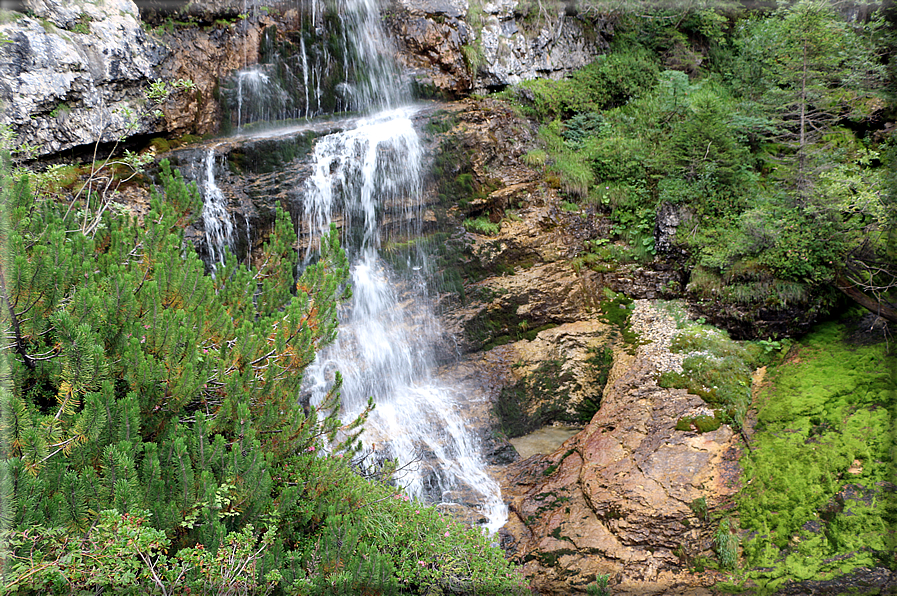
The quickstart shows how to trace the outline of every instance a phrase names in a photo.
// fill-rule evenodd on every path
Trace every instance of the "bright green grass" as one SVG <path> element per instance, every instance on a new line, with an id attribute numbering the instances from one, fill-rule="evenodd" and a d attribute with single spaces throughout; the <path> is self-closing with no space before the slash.
<path id="1" fill-rule="evenodd" d="M 796 345 L 789 360 L 770 371 L 771 385 L 762 396 L 752 451 L 742 459 L 746 486 L 737 498 L 741 528 L 747 531 L 744 547 L 744 579 L 752 580 L 765 592 L 772 592 L 786 580 L 821 579 L 835 576 L 859 566 L 885 565 L 894 546 L 895 494 L 884 491 L 881 483 L 895 483 L 893 461 L 897 412 L 895 356 L 887 356 L 885 343 L 863 346 L 846 343 L 842 323 L 826 323 Z M 835 494 L 851 483 L 877 490 L 870 506 L 850 500 L 842 513 L 822 513 Z M 821 531 L 814 533 L 802 528 L 809 522 L 821 522 Z M 861 462 L 862 473 L 847 473 L 855 459 Z"/>

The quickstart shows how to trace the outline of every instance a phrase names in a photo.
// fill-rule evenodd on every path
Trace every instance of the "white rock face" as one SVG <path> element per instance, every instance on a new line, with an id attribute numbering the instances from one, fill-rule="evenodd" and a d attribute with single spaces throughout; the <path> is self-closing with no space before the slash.
<path id="1" fill-rule="evenodd" d="M 143 96 L 143 89 L 157 77 L 156 70 L 166 55 L 166 49 L 149 38 L 141 27 L 136 6 L 132 0 L 27 0 L 26 4 L 35 18 L 25 16 L 0 26 L 0 32 L 12 42 L 0 45 L 0 125 L 10 126 L 17 134 L 16 144 L 37 146 L 40 154 L 52 154 L 82 145 L 113 141 L 126 134 L 144 134 L 161 130 L 161 123 L 150 115 Z"/>
<path id="2" fill-rule="evenodd" d="M 612 27 L 610 21 L 593 16 L 570 16 L 564 9 L 540 10 L 531 3 L 521 3 L 517 0 L 494 0 L 472 3 L 465 0 L 393 0 L 393 9 L 387 12 L 387 18 L 399 42 L 400 58 L 420 81 L 452 94 L 463 95 L 471 91 L 480 92 L 490 88 L 498 88 L 535 78 L 560 79 L 572 71 L 590 63 L 607 50 Z M 475 62 L 476 72 L 470 72 L 470 62 Z"/>
<path id="3" fill-rule="evenodd" d="M 546 78 L 559 79 L 571 71 L 589 64 L 606 49 L 607 45 L 600 35 L 586 35 L 582 23 L 562 10 L 553 12 L 545 11 L 535 16 L 535 22 L 528 25 L 526 32 L 518 23 L 518 0 L 496 0 L 483 4 L 486 21 L 480 34 L 480 42 L 485 60 L 479 69 L 477 83 L 480 88 L 500 87 L 535 78 Z"/>

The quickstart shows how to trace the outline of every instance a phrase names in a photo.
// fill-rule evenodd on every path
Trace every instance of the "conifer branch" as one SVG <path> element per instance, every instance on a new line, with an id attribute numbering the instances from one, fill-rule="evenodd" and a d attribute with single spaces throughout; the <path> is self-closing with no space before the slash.
<path id="1" fill-rule="evenodd" d="M 10 302 L 5 281 L 5 273 L 0 265 L 0 298 L 6 304 L 15 337 L 16 344 L 16 352 L 22 357 L 23 361 L 29 369 L 34 369 L 35 365 L 28 353 L 21 330 L 18 318 L 16 314 L 14 305 Z"/>

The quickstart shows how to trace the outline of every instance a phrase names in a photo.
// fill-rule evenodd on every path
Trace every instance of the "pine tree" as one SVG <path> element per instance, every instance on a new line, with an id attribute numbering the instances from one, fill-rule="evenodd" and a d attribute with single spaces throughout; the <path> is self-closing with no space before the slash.
<path id="1" fill-rule="evenodd" d="M 261 266 L 252 271 L 230 259 L 213 280 L 194 251 L 185 246 L 180 226 L 200 211 L 198 191 L 165 162 L 160 163 L 165 196 L 156 192 L 144 227 L 107 214 L 91 235 L 75 232 L 67 209 L 50 200 L 34 200 L 25 181 L 5 188 L 3 240 L 10 249 L 2 265 L 4 320 L 10 349 L 1 351 L 14 387 L 3 387 L 3 430 L 6 436 L 0 480 L 5 497 L 2 518 L 20 528 L 38 525 L 87 532 L 100 510 L 115 509 L 121 514 L 149 510 L 153 526 L 175 537 L 177 547 L 201 543 L 214 550 L 229 532 L 261 523 L 291 498 L 273 490 L 272 470 L 279 458 L 304 451 L 324 434 L 335 440 L 337 431 L 345 428 L 350 445 L 356 437 L 358 423 L 343 427 L 338 419 L 338 384 L 332 393 L 325 413 L 305 412 L 297 402 L 302 373 L 320 347 L 335 338 L 337 304 L 347 296 L 348 264 L 334 233 L 323 240 L 321 258 L 296 280 L 295 236 L 285 212 L 278 210 L 274 232 L 264 248 Z"/>

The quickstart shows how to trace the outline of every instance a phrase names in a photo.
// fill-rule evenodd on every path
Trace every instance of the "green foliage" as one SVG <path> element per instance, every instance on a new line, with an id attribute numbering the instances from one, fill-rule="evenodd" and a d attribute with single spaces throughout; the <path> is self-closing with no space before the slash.
<path id="1" fill-rule="evenodd" d="M 713 547 L 719 559 L 721 569 L 734 569 L 737 563 L 738 549 L 738 537 L 732 531 L 731 525 L 729 519 L 722 519 L 714 533 L 713 543 Z"/>
<path id="2" fill-rule="evenodd" d="M 527 155 L 526 164 L 547 169 L 546 181 L 566 193 L 572 202 L 597 204 L 611 219 L 616 242 L 590 258 L 590 266 L 606 259 L 649 261 L 654 258 L 655 215 L 664 204 L 678 205 L 685 218 L 679 227 L 674 248 L 695 271 L 687 291 L 705 302 L 771 312 L 801 307 L 823 314 L 835 305 L 834 280 L 885 300 L 896 276 L 885 251 L 888 209 L 886 135 L 851 132 L 878 128 L 870 115 L 888 101 L 883 93 L 883 65 L 877 54 L 887 38 L 880 14 L 862 23 L 845 21 L 827 2 L 802 0 L 767 14 L 711 10 L 686 3 L 679 8 L 647 8 L 619 17 L 611 53 L 563 81 L 529 80 L 503 95 L 520 106 L 523 113 L 539 121 L 541 148 Z M 625 242 L 630 250 L 609 249 Z M 628 73 L 618 87 L 619 73 Z"/>
<path id="3" fill-rule="evenodd" d="M 653 86 L 658 70 L 657 62 L 651 54 L 637 48 L 612 53 L 601 57 L 590 65 L 573 73 L 570 78 L 558 82 L 536 79 L 521 83 L 516 96 L 530 114 L 544 121 L 550 121 L 559 118 L 566 118 L 576 113 L 595 112 L 624 104 Z"/>
<path id="4" fill-rule="evenodd" d="M 466 219 L 463 222 L 464 228 L 470 232 L 474 232 L 486 235 L 497 235 L 501 226 L 497 223 L 492 223 L 486 216 L 481 216 L 476 218 Z"/>
<path id="5" fill-rule="evenodd" d="M 586 586 L 586 592 L 588 596 L 611 596 L 612 593 L 608 587 L 610 576 L 609 574 L 597 574 L 595 580 L 595 582 Z"/>
<path id="6" fill-rule="evenodd" d="M 593 381 L 588 385 L 591 391 L 589 395 L 585 395 L 577 408 L 577 412 L 580 422 L 588 423 L 599 409 L 603 392 L 607 382 L 614 359 L 614 353 L 612 348 L 608 346 L 602 347 L 593 347 L 588 350 L 590 355 L 585 362 L 590 367 L 590 371 L 594 376 Z"/>
<path id="7" fill-rule="evenodd" d="M 629 323 L 633 307 L 633 300 L 621 293 L 616 293 L 608 288 L 604 288 L 604 299 L 600 304 L 602 320 L 617 327 L 623 339 L 629 346 L 630 350 L 634 348 L 638 338 L 636 334 L 632 332 Z"/>
<path id="8" fill-rule="evenodd" d="M 3 390 L 2 522 L 9 533 L 11 573 L 4 572 L 3 588 L 25 593 L 110 590 L 120 593 L 231 592 L 262 594 L 274 589 L 319 594 L 422 589 L 458 581 L 508 594 L 521 583 L 500 554 L 476 530 L 465 530 L 415 503 L 387 520 L 383 511 L 396 489 L 359 478 L 349 467 L 366 414 L 346 424 L 338 419 L 340 378 L 319 408 L 303 408 L 297 399 L 303 371 L 320 347 L 335 338 L 338 306 L 348 295 L 348 265 L 334 230 L 322 239 L 320 258 L 296 279 L 295 233 L 286 212 L 280 211 L 256 269 L 248 269 L 231 257 L 210 276 L 194 251 L 185 246 L 181 229 L 200 212 L 199 192 L 162 161 L 160 175 L 165 197 L 155 192 L 143 227 L 105 212 L 91 234 L 78 232 L 73 210 L 32 193 L 26 178 L 2 186 L 2 297 L 12 333 L 10 349 L 1 352 L 0 369 L 8 363 L 13 391 Z M 381 516 L 380 536 L 393 536 L 412 519 L 409 508 L 422 511 L 418 542 L 406 540 L 390 552 L 374 535 L 368 513 Z M 437 531 L 446 549 L 428 551 L 425 568 L 402 571 L 408 547 L 436 544 Z M 330 456 L 317 456 L 326 444 Z"/>
<path id="9" fill-rule="evenodd" d="M 707 521 L 709 514 L 706 498 L 702 496 L 693 500 L 689 505 L 689 507 L 695 515 L 698 518 L 703 521 Z"/>
<path id="10" fill-rule="evenodd" d="M 594 180 L 593 173 L 581 155 L 569 147 L 560 134 L 562 126 L 559 121 L 555 121 L 548 125 L 540 127 L 539 138 L 545 147 L 549 157 L 544 161 L 548 171 L 556 176 L 558 187 L 574 199 L 583 198 L 588 194 L 588 190 Z"/>
<path id="11" fill-rule="evenodd" d="M 895 403 L 894 362 L 884 343 L 860 345 L 846 341 L 844 323 L 826 323 L 791 348 L 792 357 L 769 372 L 772 382 L 761 402 L 752 452 L 742 459 L 746 483 L 737 500 L 741 527 L 750 533 L 744 544 L 744 558 L 754 569 L 745 574 L 771 592 L 786 579 L 807 579 L 841 574 L 859 566 L 876 566 L 878 553 L 894 550 L 889 531 L 895 510 L 894 495 L 876 488 L 893 479 L 892 454 L 893 419 Z"/>

